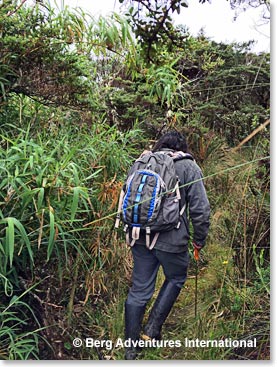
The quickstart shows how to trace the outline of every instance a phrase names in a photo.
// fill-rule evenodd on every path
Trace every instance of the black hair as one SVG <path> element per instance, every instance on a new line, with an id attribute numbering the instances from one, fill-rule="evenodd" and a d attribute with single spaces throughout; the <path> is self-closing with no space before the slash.
<path id="1" fill-rule="evenodd" d="M 173 130 L 175 131 L 170 131 L 164 134 L 157 142 L 151 151 L 155 152 L 159 151 L 163 149 L 169 149 L 175 151 L 182 151 L 186 154 L 188 152 L 188 148 L 185 136 L 177 131 Z"/>

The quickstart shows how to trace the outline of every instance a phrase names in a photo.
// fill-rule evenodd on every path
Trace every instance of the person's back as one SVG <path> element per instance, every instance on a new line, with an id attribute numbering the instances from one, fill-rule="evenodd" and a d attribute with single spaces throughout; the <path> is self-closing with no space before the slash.
<path id="1" fill-rule="evenodd" d="M 189 218 L 192 222 L 194 231 L 193 236 L 193 241 L 201 246 L 201 247 L 205 245 L 205 240 L 207 236 L 209 225 L 210 208 L 205 189 L 202 180 L 202 173 L 200 168 L 193 160 L 184 158 L 176 161 L 175 164 L 176 172 L 180 181 L 180 192 L 181 194 L 180 207 L 186 207 L 184 214 L 181 218 L 181 224 L 177 230 L 177 228 L 170 231 L 165 231 L 160 233 L 156 243 L 155 248 L 163 251 L 177 253 L 187 250 L 188 244 L 190 238 L 189 227 Z M 137 244 L 145 245 L 145 238 L 142 234 L 139 240 L 136 241 Z"/>
<path id="2" fill-rule="evenodd" d="M 131 347 L 126 348 L 125 359 L 135 359 L 138 351 L 135 345 L 136 341 L 140 338 L 141 326 L 147 303 L 153 296 L 157 274 L 161 265 L 165 276 L 165 280 L 160 290 L 157 298 L 152 308 L 143 332 L 143 339 L 161 339 L 161 329 L 186 280 L 189 261 L 188 243 L 190 239 L 189 226 L 190 220 L 193 228 L 192 239 L 194 247 L 199 250 L 204 246 L 209 227 L 210 208 L 202 178 L 202 172 L 194 160 L 186 158 L 175 161 L 175 167 L 179 180 L 181 198 L 180 208 L 185 208 L 181 216 L 181 221 L 179 226 L 168 231 L 160 232 L 153 249 L 147 248 L 145 236 L 141 234 L 132 248 L 132 252 L 134 263 L 132 278 L 132 284 L 125 303 L 125 339 L 131 339 L 134 343 Z M 153 149 L 153 152 L 166 150 L 188 152 L 186 140 L 180 133 L 173 131 L 162 136 Z M 156 235 L 151 233 L 151 237 Z"/>

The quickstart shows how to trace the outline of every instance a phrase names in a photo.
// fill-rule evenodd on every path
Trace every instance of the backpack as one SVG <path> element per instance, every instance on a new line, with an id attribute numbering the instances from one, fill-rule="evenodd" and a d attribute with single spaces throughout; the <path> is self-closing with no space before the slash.
<path id="1" fill-rule="evenodd" d="M 180 200 L 179 179 L 177 175 L 174 162 L 181 159 L 188 158 L 193 160 L 193 158 L 189 153 L 165 151 L 143 153 L 135 162 L 129 171 L 128 175 L 120 195 L 115 227 L 118 229 L 121 215 L 126 235 L 126 242 L 132 247 L 139 238 L 141 231 L 145 232 L 146 238 L 146 245 L 150 250 L 155 246 L 160 232 L 169 231 L 180 226 L 180 217 L 184 213 L 186 205 L 180 208 Z M 150 234 L 155 233 L 152 241 L 150 244 Z M 132 239 L 130 240 L 130 234 Z"/>

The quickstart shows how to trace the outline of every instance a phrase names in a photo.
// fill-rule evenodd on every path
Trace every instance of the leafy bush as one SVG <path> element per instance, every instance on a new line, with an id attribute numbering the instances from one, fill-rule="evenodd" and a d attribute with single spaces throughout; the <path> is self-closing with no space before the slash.
<path id="1" fill-rule="evenodd" d="M 20 291 L 26 292 L 34 284 L 32 278 L 39 276 L 43 279 L 49 277 L 49 270 L 54 268 L 61 282 L 66 272 L 71 272 L 73 262 L 76 258 L 75 269 L 83 268 L 83 280 L 87 284 L 83 291 L 87 292 L 91 286 L 90 273 L 99 266 L 103 268 L 107 262 L 111 264 L 111 253 L 109 249 L 100 249 L 101 243 L 110 233 L 118 196 L 123 177 L 135 153 L 140 131 L 135 129 L 129 132 L 121 133 L 114 127 L 109 127 L 104 123 L 90 127 L 86 125 L 77 127 L 68 123 L 46 130 L 19 128 L 9 123 L 9 136 L 6 135 L 4 130 L 7 124 L 2 120 L 0 160 L 1 179 L 0 186 L 0 267 L 1 297 L 10 303 Z M 14 302 L 13 307 L 18 322 L 15 329 L 22 340 L 24 340 L 24 329 L 29 317 L 21 312 L 22 303 Z M 19 344 L 12 350 L 6 346 L 6 353 L 10 353 L 11 358 L 28 358 L 28 354 L 19 350 Z M 37 333 L 29 331 L 30 353 L 37 353 Z M 65 295 L 61 291 L 61 295 L 71 308 L 74 293 Z M 2 315 L 3 328 L 9 316 L 5 311 Z M 108 213 L 112 216 L 106 220 L 100 219 Z M 94 220 L 96 224 L 89 226 L 84 226 Z M 32 102 L 25 100 L 31 109 Z M 97 286 L 103 283 L 99 277 Z"/>

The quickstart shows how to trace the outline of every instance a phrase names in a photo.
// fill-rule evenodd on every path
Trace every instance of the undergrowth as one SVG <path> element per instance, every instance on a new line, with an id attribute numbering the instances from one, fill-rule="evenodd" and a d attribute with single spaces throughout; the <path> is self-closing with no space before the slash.
<path id="1" fill-rule="evenodd" d="M 7 123 L 9 134 L 5 134 L 5 123 L 1 127 L 0 168 L 1 172 L 0 193 L 0 266 L 1 300 L 0 304 L 1 344 L 0 354 L 3 359 L 50 359 L 54 357 L 69 359 L 76 353 L 68 345 L 72 344 L 70 335 L 76 334 L 77 320 L 82 313 L 84 322 L 81 329 L 87 330 L 85 315 L 98 307 L 98 303 L 106 298 L 107 289 L 113 286 L 113 280 L 108 274 L 120 261 L 112 230 L 113 224 L 111 220 L 102 221 L 94 225 L 86 226 L 90 221 L 101 218 L 103 214 L 115 210 L 119 188 L 122 184 L 122 178 L 131 158 L 139 130 L 134 129 L 128 133 L 122 134 L 114 127 L 110 127 L 103 123 L 90 127 L 86 125 L 78 128 L 65 122 L 63 127 L 46 132 L 30 126 L 26 129 Z M 68 343 L 56 342 L 59 334 L 63 334 Z"/>
<path id="2" fill-rule="evenodd" d="M 207 244 L 201 255 L 198 278 L 197 310 L 195 306 L 196 299 L 195 290 L 196 264 L 192 254 L 188 278 L 179 298 L 163 328 L 163 340 L 177 340 L 181 342 L 181 347 L 167 348 L 144 348 L 138 359 L 149 360 L 217 360 L 240 359 L 263 360 L 270 359 L 270 351 L 269 286 L 270 276 L 269 257 L 268 214 L 269 206 L 264 190 L 268 176 L 259 172 L 266 170 L 264 166 L 256 162 L 230 172 L 221 172 L 226 168 L 235 166 L 247 161 L 237 154 L 229 151 L 223 157 L 221 151 L 219 160 L 214 159 L 219 153 L 216 149 L 212 157 L 203 164 L 204 176 L 216 172 L 222 173 L 207 179 L 205 183 L 212 208 L 211 225 Z M 124 323 L 123 306 L 127 293 L 127 285 L 118 291 L 115 301 L 105 310 L 108 323 L 102 326 L 108 336 L 115 342 L 117 338 L 124 338 Z M 219 340 L 248 341 L 247 347 L 206 347 L 187 347 L 186 340 Z M 123 348 L 110 351 L 103 350 L 103 355 L 110 359 L 124 359 Z M 163 280 L 163 273 L 159 273 L 157 291 Z M 249 161 L 253 160 L 253 156 L 244 155 Z M 256 192 L 252 189 L 255 182 Z M 259 155 L 256 151 L 255 159 Z M 259 154 L 263 154 L 262 149 Z"/>
<path id="3" fill-rule="evenodd" d="M 206 186 L 212 209 L 212 219 L 208 242 L 200 266 L 197 318 L 194 314 L 194 297 L 195 265 L 192 259 L 188 280 L 175 307 L 164 328 L 164 339 L 205 338 L 257 338 L 257 348 L 244 350 L 164 348 L 144 350 L 140 359 L 269 359 L 269 261 L 269 160 L 259 158 L 268 156 L 269 147 L 270 55 L 251 53 L 251 43 L 226 45 L 212 42 L 203 35 L 195 38 L 184 28 L 175 29 L 167 12 L 161 20 L 152 18 L 156 25 L 146 38 L 151 41 L 146 54 L 144 37 L 131 18 L 114 14 L 106 18 L 96 18 L 79 8 L 71 11 L 67 6 L 58 10 L 41 1 L 31 2 L 11 0 L 1 3 L 0 92 L 0 359 L 22 360 L 79 359 L 123 359 L 123 348 L 116 349 L 73 347 L 73 338 L 117 339 L 124 336 L 123 304 L 131 281 L 132 260 L 122 233 L 113 230 L 119 192 L 130 163 L 146 148 L 151 147 L 164 131 L 175 129 L 185 133 L 192 153 L 203 170 Z M 248 142 L 237 153 L 231 149 L 246 138 Z M 165 33 L 161 24 L 171 31 Z"/>

